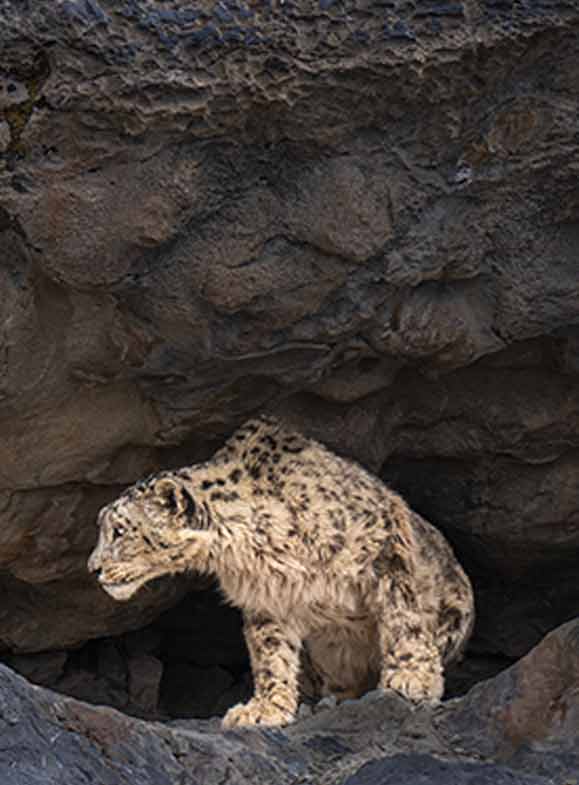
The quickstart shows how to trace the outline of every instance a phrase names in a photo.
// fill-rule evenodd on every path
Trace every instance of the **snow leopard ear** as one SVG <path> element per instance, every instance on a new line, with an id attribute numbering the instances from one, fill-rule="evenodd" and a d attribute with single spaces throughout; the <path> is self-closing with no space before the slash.
<path id="1" fill-rule="evenodd" d="M 181 514 L 186 518 L 189 525 L 194 521 L 197 511 L 197 505 L 190 491 L 178 479 L 170 477 L 161 477 L 155 484 L 154 490 L 155 496 L 163 508 L 177 515 Z"/>
<path id="2" fill-rule="evenodd" d="M 197 505 L 192 494 L 190 493 L 188 489 L 182 486 L 180 499 L 182 506 L 182 512 L 190 525 L 196 520 L 197 514 Z"/>
<path id="3" fill-rule="evenodd" d="M 179 509 L 178 495 L 181 487 L 170 477 L 160 477 L 154 484 L 152 488 L 155 500 L 162 507 L 172 513 L 177 513 Z"/>

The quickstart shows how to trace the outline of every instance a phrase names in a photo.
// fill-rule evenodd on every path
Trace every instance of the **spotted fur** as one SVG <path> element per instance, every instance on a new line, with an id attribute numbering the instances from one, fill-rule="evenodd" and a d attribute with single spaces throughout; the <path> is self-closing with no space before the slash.
<path id="1" fill-rule="evenodd" d="M 89 570 L 98 571 L 101 586 L 117 600 L 128 600 L 142 585 L 159 576 L 192 570 L 216 576 L 227 599 L 242 610 L 255 687 L 254 698 L 229 710 L 224 720 L 225 727 L 256 724 L 282 725 L 293 721 L 298 705 L 300 656 L 312 664 L 323 694 L 344 698 L 358 696 L 373 686 L 395 690 L 413 701 L 437 702 L 443 694 L 443 665 L 460 657 L 474 622 L 473 594 L 469 581 L 441 533 L 408 508 L 404 500 L 357 464 L 343 458 L 269 417 L 246 422 L 209 462 L 154 476 L 136 484 L 99 513 L 100 539 L 89 560 Z"/>

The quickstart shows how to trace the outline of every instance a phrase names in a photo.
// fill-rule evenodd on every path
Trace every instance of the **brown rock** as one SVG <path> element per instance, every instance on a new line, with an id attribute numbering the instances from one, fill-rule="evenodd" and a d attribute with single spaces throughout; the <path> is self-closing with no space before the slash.
<path id="1" fill-rule="evenodd" d="M 448 734 L 452 734 L 452 741 L 466 751 L 476 751 L 486 758 L 495 758 L 546 774 L 556 774 L 559 765 L 574 766 L 575 773 L 579 768 L 579 619 L 575 619 L 550 633 L 526 656 L 513 666 L 496 677 L 473 688 L 465 698 L 449 704 L 444 713 L 440 726 Z"/>
<path id="2" fill-rule="evenodd" d="M 574 480 L 579 446 L 577 241 L 579 237 L 577 58 L 578 13 L 575 3 L 410 4 L 369 2 L 197 3 L 195 8 L 178 0 L 130 0 L 115 8 L 99 1 L 25 4 L 2 0 L 0 4 L 0 435 L 0 648 L 18 653 L 69 648 L 92 638 L 138 628 L 183 594 L 183 584 L 164 582 L 125 607 L 110 602 L 86 573 L 85 560 L 95 540 L 95 512 L 127 484 L 157 469 L 203 459 L 249 414 L 270 409 L 400 485 L 416 508 L 445 529 L 478 584 L 480 622 L 475 643 L 481 650 L 520 655 L 579 607 L 579 543 Z"/>

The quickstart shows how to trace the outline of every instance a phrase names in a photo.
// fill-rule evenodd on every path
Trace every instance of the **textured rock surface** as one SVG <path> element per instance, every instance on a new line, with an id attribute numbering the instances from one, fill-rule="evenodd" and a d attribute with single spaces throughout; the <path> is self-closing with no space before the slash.
<path id="1" fill-rule="evenodd" d="M 419 510 L 447 531 L 477 583 L 480 620 L 475 643 L 481 650 L 518 656 L 579 607 L 579 516 L 575 481 L 579 464 L 579 289 L 576 282 L 579 233 L 579 13 L 575 0 L 409 2 L 286 0 L 282 2 L 113 0 L 0 0 L 0 235 L 0 592 L 0 646 L 21 653 L 68 647 L 93 637 L 137 628 L 179 597 L 184 585 L 161 584 L 128 606 L 115 605 L 88 579 L 83 564 L 95 537 L 94 512 L 124 485 L 151 470 L 205 457 L 247 414 L 273 409 L 393 481 Z"/>
<path id="2" fill-rule="evenodd" d="M 94 707 L 33 686 L 0 665 L 0 774 L 3 785 L 78 785 L 82 783 L 162 785 L 179 782 L 183 785 L 228 783 L 232 785 L 385 785 L 406 782 L 420 785 L 569 785 L 579 773 L 579 619 L 552 633 L 520 663 L 494 680 L 478 686 L 466 697 L 433 709 L 414 709 L 397 695 L 380 696 L 373 692 L 360 701 L 348 701 L 336 709 L 321 711 L 282 730 L 220 732 L 215 721 L 180 721 L 169 723 L 149 723 L 124 716 L 110 708 Z M 538 716 L 537 707 L 549 710 Z"/>
<path id="3" fill-rule="evenodd" d="M 579 773 L 579 619 L 575 619 L 551 632 L 528 655 L 493 679 L 479 684 L 463 699 L 448 704 L 446 713 L 440 719 L 440 731 L 459 748 L 478 752 L 483 758 L 499 758 L 555 779 L 571 772 Z"/>

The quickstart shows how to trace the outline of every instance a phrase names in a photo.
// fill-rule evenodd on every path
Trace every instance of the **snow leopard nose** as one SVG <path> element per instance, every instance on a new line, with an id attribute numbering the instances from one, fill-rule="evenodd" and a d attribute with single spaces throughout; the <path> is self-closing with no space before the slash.
<path id="1" fill-rule="evenodd" d="M 101 565 L 100 554 L 96 552 L 99 549 L 95 548 L 95 550 L 91 554 L 86 566 L 88 567 L 88 572 L 96 572 L 101 569 Z"/>
<path id="2" fill-rule="evenodd" d="M 88 559 L 87 566 L 90 573 L 99 571 L 102 565 L 101 556 L 101 549 L 100 545 L 97 545 Z"/>
<path id="3" fill-rule="evenodd" d="M 87 565 L 89 572 L 95 572 L 99 571 L 102 565 L 102 552 L 101 537 L 99 533 L 99 539 L 88 560 Z M 104 520 L 104 509 L 101 509 L 97 518 L 97 525 L 100 529 Z"/>

